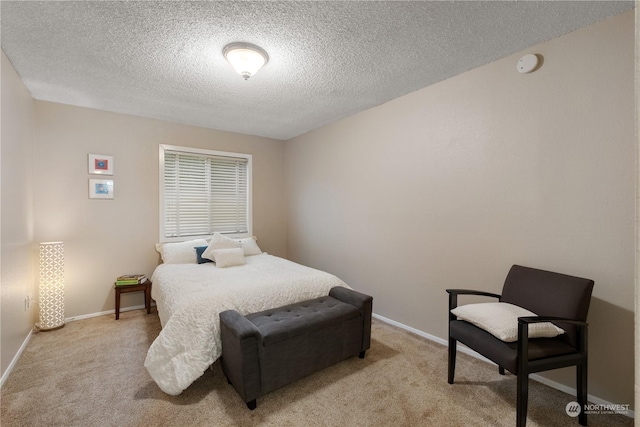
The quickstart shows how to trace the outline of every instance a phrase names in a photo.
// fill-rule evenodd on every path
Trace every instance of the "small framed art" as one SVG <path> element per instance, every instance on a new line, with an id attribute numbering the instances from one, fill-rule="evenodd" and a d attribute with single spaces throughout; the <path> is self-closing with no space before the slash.
<path id="1" fill-rule="evenodd" d="M 113 180 L 89 179 L 89 198 L 100 199 L 114 199 L 114 184 Z"/>
<path id="2" fill-rule="evenodd" d="M 102 155 L 96 154 L 88 154 L 88 170 L 90 174 L 113 175 L 113 165 L 114 163 L 113 156 Z"/>

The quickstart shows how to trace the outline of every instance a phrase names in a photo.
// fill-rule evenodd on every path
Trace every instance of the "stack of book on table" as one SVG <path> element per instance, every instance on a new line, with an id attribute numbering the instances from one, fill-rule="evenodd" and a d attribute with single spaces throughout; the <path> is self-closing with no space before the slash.
<path id="1" fill-rule="evenodd" d="M 132 274 L 130 275 L 125 275 L 119 276 L 116 280 L 115 285 L 120 286 L 135 285 L 143 283 L 147 281 L 147 276 L 143 274 Z"/>

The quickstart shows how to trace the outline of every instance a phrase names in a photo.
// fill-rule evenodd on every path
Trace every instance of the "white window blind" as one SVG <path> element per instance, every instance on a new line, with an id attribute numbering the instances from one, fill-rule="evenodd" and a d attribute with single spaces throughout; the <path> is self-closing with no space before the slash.
<path id="1" fill-rule="evenodd" d="M 163 239 L 210 235 L 215 232 L 227 234 L 245 234 L 250 232 L 250 193 L 249 188 L 250 156 L 201 150 L 188 151 L 175 147 L 161 146 L 163 154 L 161 181 L 161 230 Z"/>

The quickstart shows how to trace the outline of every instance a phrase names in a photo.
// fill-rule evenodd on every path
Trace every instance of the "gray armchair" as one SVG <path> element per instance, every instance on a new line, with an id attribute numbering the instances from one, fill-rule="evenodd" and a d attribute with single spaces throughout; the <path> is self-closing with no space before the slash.
<path id="1" fill-rule="evenodd" d="M 502 376 L 505 369 L 517 376 L 517 427 L 526 426 L 528 391 L 528 376 L 532 373 L 576 365 L 577 379 L 577 399 L 580 406 L 579 424 L 587 426 L 587 418 L 584 409 L 587 399 L 587 325 L 586 320 L 594 282 L 590 280 L 532 268 L 515 265 L 509 271 L 501 295 L 486 292 L 460 289 L 447 289 L 449 296 L 449 341 L 448 384 L 454 384 L 456 356 L 456 345 L 458 341 L 496 363 Z M 518 322 L 518 337 L 516 342 L 504 342 L 482 329 L 468 322 L 458 319 L 450 311 L 457 307 L 458 295 L 484 295 L 524 308 L 538 315 L 537 317 L 519 317 Z M 550 321 L 567 332 L 554 338 L 529 338 L 529 325 Z"/>

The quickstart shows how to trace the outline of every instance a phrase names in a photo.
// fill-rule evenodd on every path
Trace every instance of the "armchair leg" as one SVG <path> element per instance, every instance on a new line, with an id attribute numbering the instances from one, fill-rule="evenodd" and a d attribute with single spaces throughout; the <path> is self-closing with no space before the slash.
<path id="1" fill-rule="evenodd" d="M 498 366 L 499 369 L 498 370 L 500 375 L 505 375 L 505 370 L 502 366 Z"/>
<path id="2" fill-rule="evenodd" d="M 585 363 L 579 364 L 576 366 L 577 378 L 577 398 L 581 411 L 578 417 L 580 426 L 587 426 L 587 414 L 585 413 L 585 409 L 587 402 L 587 364 L 585 360 Z"/>
<path id="3" fill-rule="evenodd" d="M 528 394 L 528 374 L 518 373 L 517 378 L 517 427 L 525 427 L 526 425 L 527 414 Z"/>
<path id="4" fill-rule="evenodd" d="M 448 384 L 454 384 L 454 379 L 456 359 L 456 352 L 457 342 L 455 339 L 449 338 L 448 353 Z"/>

